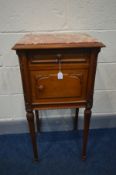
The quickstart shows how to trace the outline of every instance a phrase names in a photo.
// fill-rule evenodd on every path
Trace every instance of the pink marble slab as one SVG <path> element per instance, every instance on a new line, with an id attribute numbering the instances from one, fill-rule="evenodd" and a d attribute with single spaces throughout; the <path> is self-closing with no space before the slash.
<path id="1" fill-rule="evenodd" d="M 20 40 L 18 40 L 20 41 L 16 43 L 19 44 L 25 44 L 23 45 L 31 44 L 35 44 L 33 45 L 40 44 L 55 44 L 64 43 L 68 44 L 73 43 L 85 43 L 98 42 L 98 40 L 92 37 L 87 34 L 77 33 L 79 34 L 32 34 L 26 35 Z"/>

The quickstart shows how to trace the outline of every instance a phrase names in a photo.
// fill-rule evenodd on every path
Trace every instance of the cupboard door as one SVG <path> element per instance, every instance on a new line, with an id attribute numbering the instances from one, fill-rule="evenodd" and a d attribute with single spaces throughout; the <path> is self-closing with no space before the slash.
<path id="1" fill-rule="evenodd" d="M 84 69 L 86 70 L 78 70 L 80 71 L 75 70 L 71 71 L 72 70 L 65 70 L 61 73 L 63 73 L 63 77 L 62 79 L 58 79 L 58 72 L 56 71 L 50 70 L 52 71 L 31 71 L 30 74 L 31 78 L 31 82 L 32 88 L 31 86 L 32 92 L 32 101 L 37 103 L 38 102 L 42 102 L 42 101 L 46 102 L 50 101 L 51 102 L 64 101 L 71 100 L 72 98 L 73 102 L 75 100 L 83 100 L 86 98 L 86 94 L 87 80 L 88 70 Z"/>

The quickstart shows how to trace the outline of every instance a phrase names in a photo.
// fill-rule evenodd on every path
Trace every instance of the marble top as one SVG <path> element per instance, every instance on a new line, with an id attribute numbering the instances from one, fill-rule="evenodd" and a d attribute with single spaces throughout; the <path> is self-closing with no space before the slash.
<path id="1" fill-rule="evenodd" d="M 85 33 L 64 33 L 60 34 L 31 34 L 25 35 L 22 39 L 18 41 L 14 47 L 15 49 L 17 46 L 17 44 L 19 48 L 21 44 L 22 45 L 27 46 L 31 45 L 35 46 L 37 45 L 42 47 L 42 45 L 50 45 L 57 44 L 55 45 L 62 44 L 68 45 L 75 44 L 81 44 L 85 43 L 90 44 L 94 43 L 99 44 L 100 42 L 96 39 Z"/>

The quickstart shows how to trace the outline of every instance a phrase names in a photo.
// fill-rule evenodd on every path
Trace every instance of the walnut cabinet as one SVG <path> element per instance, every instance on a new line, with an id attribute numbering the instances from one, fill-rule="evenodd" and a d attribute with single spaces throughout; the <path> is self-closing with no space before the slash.
<path id="1" fill-rule="evenodd" d="M 38 152 L 37 148 L 35 128 L 35 124 L 34 120 L 36 119 L 37 126 L 38 130 L 40 129 L 39 122 L 39 110 L 44 109 L 75 108 L 75 114 L 74 129 L 77 129 L 78 117 L 79 108 L 85 108 L 84 115 L 83 141 L 82 152 L 82 159 L 86 159 L 86 151 L 88 136 L 92 105 L 93 105 L 93 97 L 95 76 L 96 72 L 97 60 L 98 52 L 99 54 L 101 48 L 105 45 L 90 36 L 86 34 L 66 34 L 61 34 L 32 34 L 24 36 L 21 40 L 17 42 L 13 48 L 16 52 L 18 56 L 19 60 L 23 86 L 25 103 L 26 114 L 30 132 L 33 147 L 34 157 L 35 160 L 38 160 Z"/>

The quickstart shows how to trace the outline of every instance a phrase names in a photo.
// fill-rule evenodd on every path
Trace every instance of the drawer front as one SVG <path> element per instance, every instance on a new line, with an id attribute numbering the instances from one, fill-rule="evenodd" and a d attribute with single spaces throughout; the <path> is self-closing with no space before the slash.
<path id="1" fill-rule="evenodd" d="M 71 50 L 61 51 L 63 50 L 57 51 L 52 51 L 54 50 L 47 52 L 49 51 L 33 51 L 28 53 L 29 67 L 33 69 L 37 67 L 41 68 L 45 68 L 45 69 L 50 67 L 50 69 L 55 69 L 58 65 L 59 61 L 63 66 L 65 65 L 69 66 L 70 65 L 75 65 L 80 66 L 80 65 L 82 66 L 87 65 L 89 64 L 90 56 L 90 51 L 86 50 L 87 51 L 83 51 L 82 49 L 80 50 L 75 50 L 77 51 L 73 50 L 69 51 Z"/>
<path id="2" fill-rule="evenodd" d="M 87 63 L 88 61 L 87 55 L 84 55 L 80 53 L 81 54 L 65 54 L 65 55 L 58 53 L 60 54 L 48 55 L 43 54 L 39 55 L 40 54 L 36 55 L 32 55 L 30 59 L 30 63 L 33 64 L 42 64 L 42 63 L 44 64 L 49 63 L 47 64 L 52 63 L 54 63 L 52 64 L 57 63 L 58 63 L 60 59 L 61 63 Z"/>
<path id="3" fill-rule="evenodd" d="M 86 99 L 86 92 L 87 82 L 88 72 L 85 68 L 85 70 L 78 70 L 80 71 L 75 70 L 71 71 L 72 70 L 64 70 L 63 73 L 63 79 L 58 79 L 58 72 L 56 71 L 50 70 L 52 71 L 31 71 L 30 74 L 31 79 L 32 99 L 33 103 L 50 102 L 64 101 L 73 100 L 82 100 Z"/>

